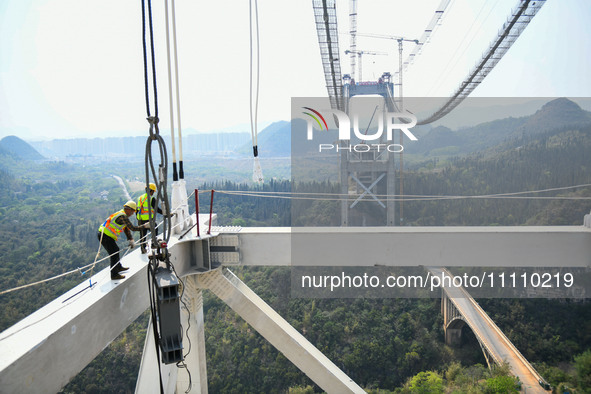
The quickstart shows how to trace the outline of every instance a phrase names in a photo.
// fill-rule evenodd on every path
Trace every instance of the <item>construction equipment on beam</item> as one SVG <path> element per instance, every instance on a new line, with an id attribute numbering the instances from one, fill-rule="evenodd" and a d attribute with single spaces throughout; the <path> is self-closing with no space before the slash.
<path id="1" fill-rule="evenodd" d="M 345 50 L 345 54 L 350 54 L 355 55 L 358 57 L 359 61 L 358 65 L 359 81 L 362 81 L 362 56 L 365 55 L 388 55 L 388 54 L 384 52 L 370 51 L 354 50 L 356 51 L 350 50 Z M 354 75 L 354 70 L 351 70 L 351 75 Z"/>
<path id="2" fill-rule="evenodd" d="M 419 44 L 419 39 L 411 39 L 400 36 L 388 35 L 377 34 L 369 33 L 357 33 L 357 35 L 372 38 L 389 39 L 398 41 L 399 65 L 398 78 L 399 94 L 399 98 L 400 106 L 402 106 L 402 77 L 403 67 L 402 58 L 403 46 L 403 42 L 411 42 L 417 45 Z"/>

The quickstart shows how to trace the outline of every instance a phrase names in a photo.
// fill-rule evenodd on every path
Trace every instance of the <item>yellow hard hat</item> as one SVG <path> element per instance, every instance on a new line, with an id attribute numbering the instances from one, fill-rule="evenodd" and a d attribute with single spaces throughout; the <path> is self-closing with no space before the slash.
<path id="1" fill-rule="evenodd" d="M 149 185 L 149 189 L 153 191 L 156 191 L 156 187 L 157 188 L 155 184 L 154 183 L 150 183 Z"/>
<path id="2" fill-rule="evenodd" d="M 130 200 L 124 204 L 124 208 L 129 208 L 135 210 L 133 211 L 137 211 L 137 204 L 132 200 Z"/>

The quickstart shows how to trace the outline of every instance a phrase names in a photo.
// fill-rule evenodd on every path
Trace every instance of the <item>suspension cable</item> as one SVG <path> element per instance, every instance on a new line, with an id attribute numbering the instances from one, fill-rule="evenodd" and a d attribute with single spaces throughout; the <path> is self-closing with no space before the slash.
<path id="1" fill-rule="evenodd" d="M 165 0 L 165 7 L 166 44 L 167 52 L 167 60 L 169 95 L 170 121 L 171 129 L 173 169 L 173 181 L 177 181 L 184 178 L 182 147 L 182 134 L 179 85 L 178 56 L 176 30 L 176 20 L 175 1 L 171 0 L 171 17 L 169 17 L 169 9 L 168 0 Z M 176 110 L 179 150 L 179 170 L 177 174 L 177 159 L 175 147 L 174 104 L 176 99 Z M 172 37 L 173 51 L 171 56 L 170 41 L 170 31 L 172 30 Z M 174 58 L 174 75 L 171 70 L 171 58 Z M 175 99 L 173 99 L 173 80 L 175 87 Z"/>
<path id="2" fill-rule="evenodd" d="M 176 92 L 177 114 L 177 122 L 179 149 L 179 175 L 180 179 L 184 179 L 183 161 L 182 144 L 182 136 L 180 95 L 179 92 L 179 83 L 178 60 L 177 42 L 176 31 L 176 21 L 175 0 L 171 0 L 171 11 L 172 17 L 173 37 L 174 55 L 175 75 L 175 79 L 176 83 L 175 86 Z M 172 117 L 172 111 L 171 114 Z"/>
<path id="3" fill-rule="evenodd" d="M 502 58 L 535 16 L 541 7 L 545 4 L 545 0 L 532 1 L 530 0 L 521 0 L 512 12 L 510 19 L 504 24 L 496 39 L 491 44 L 487 52 L 471 71 L 468 76 L 461 84 L 454 94 L 435 112 L 426 118 L 418 121 L 416 125 L 423 125 L 431 123 L 441 118 L 446 115 L 459 105 L 484 79 Z"/>
<path id="4" fill-rule="evenodd" d="M 173 181 L 178 180 L 177 167 L 176 161 L 175 138 L 175 134 L 173 110 L 173 101 L 172 84 L 173 86 L 171 71 L 170 46 L 170 39 L 169 35 L 170 30 L 169 25 L 169 21 L 168 0 L 165 0 L 165 20 L 166 40 L 167 62 L 167 67 L 169 102 L 170 121 L 171 137 L 172 160 L 173 162 Z"/>
<path id="5" fill-rule="evenodd" d="M 144 69 L 145 89 L 146 109 L 148 118 L 151 117 L 150 107 L 149 92 L 148 62 L 147 55 L 146 33 L 145 2 L 146 0 L 142 0 L 142 25 L 143 39 Z M 151 57 L 152 77 L 153 92 L 154 98 L 155 117 L 158 118 L 157 92 L 155 63 L 154 52 L 153 27 L 151 3 L 151 0 L 147 0 L 148 6 L 149 22 L 150 48 Z"/>
<path id="6" fill-rule="evenodd" d="M 249 27 L 250 47 L 250 95 L 249 99 L 250 109 L 250 116 L 251 136 L 252 140 L 254 161 L 253 166 L 253 176 L 252 178 L 255 183 L 262 183 L 264 180 L 258 154 L 258 111 L 260 71 L 260 44 L 259 33 L 258 10 L 258 0 L 254 0 L 254 27 L 253 24 L 253 0 L 250 0 L 249 5 L 249 17 L 250 23 Z M 253 98 L 253 78 L 254 74 L 253 67 L 253 52 L 254 48 L 253 41 L 253 28 L 256 33 L 256 90 Z M 253 100 L 254 102 L 254 110 L 253 107 Z"/>

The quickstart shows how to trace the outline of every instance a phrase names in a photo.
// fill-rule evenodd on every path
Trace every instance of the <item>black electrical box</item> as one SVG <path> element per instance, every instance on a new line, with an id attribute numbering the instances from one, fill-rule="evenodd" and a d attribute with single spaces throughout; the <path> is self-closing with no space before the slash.
<path id="1" fill-rule="evenodd" d="M 182 331 L 180 317 L 180 304 L 179 281 L 175 274 L 170 270 L 160 267 L 157 271 L 155 277 L 155 282 L 157 290 L 157 306 L 160 337 L 160 348 L 162 356 L 162 363 L 167 364 L 176 363 L 183 360 Z"/>

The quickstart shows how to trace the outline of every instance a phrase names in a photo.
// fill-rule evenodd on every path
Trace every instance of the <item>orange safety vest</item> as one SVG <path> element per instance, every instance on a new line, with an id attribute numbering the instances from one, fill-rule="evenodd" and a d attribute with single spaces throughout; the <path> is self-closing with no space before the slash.
<path id="1" fill-rule="evenodd" d="M 126 214 L 123 208 L 122 210 L 118 211 L 109 216 L 105 221 L 99 228 L 99 232 L 103 232 L 106 235 L 117 241 L 119 235 L 125 227 L 124 225 L 121 225 L 116 222 L 116 219 L 123 215 L 127 215 Z"/>

